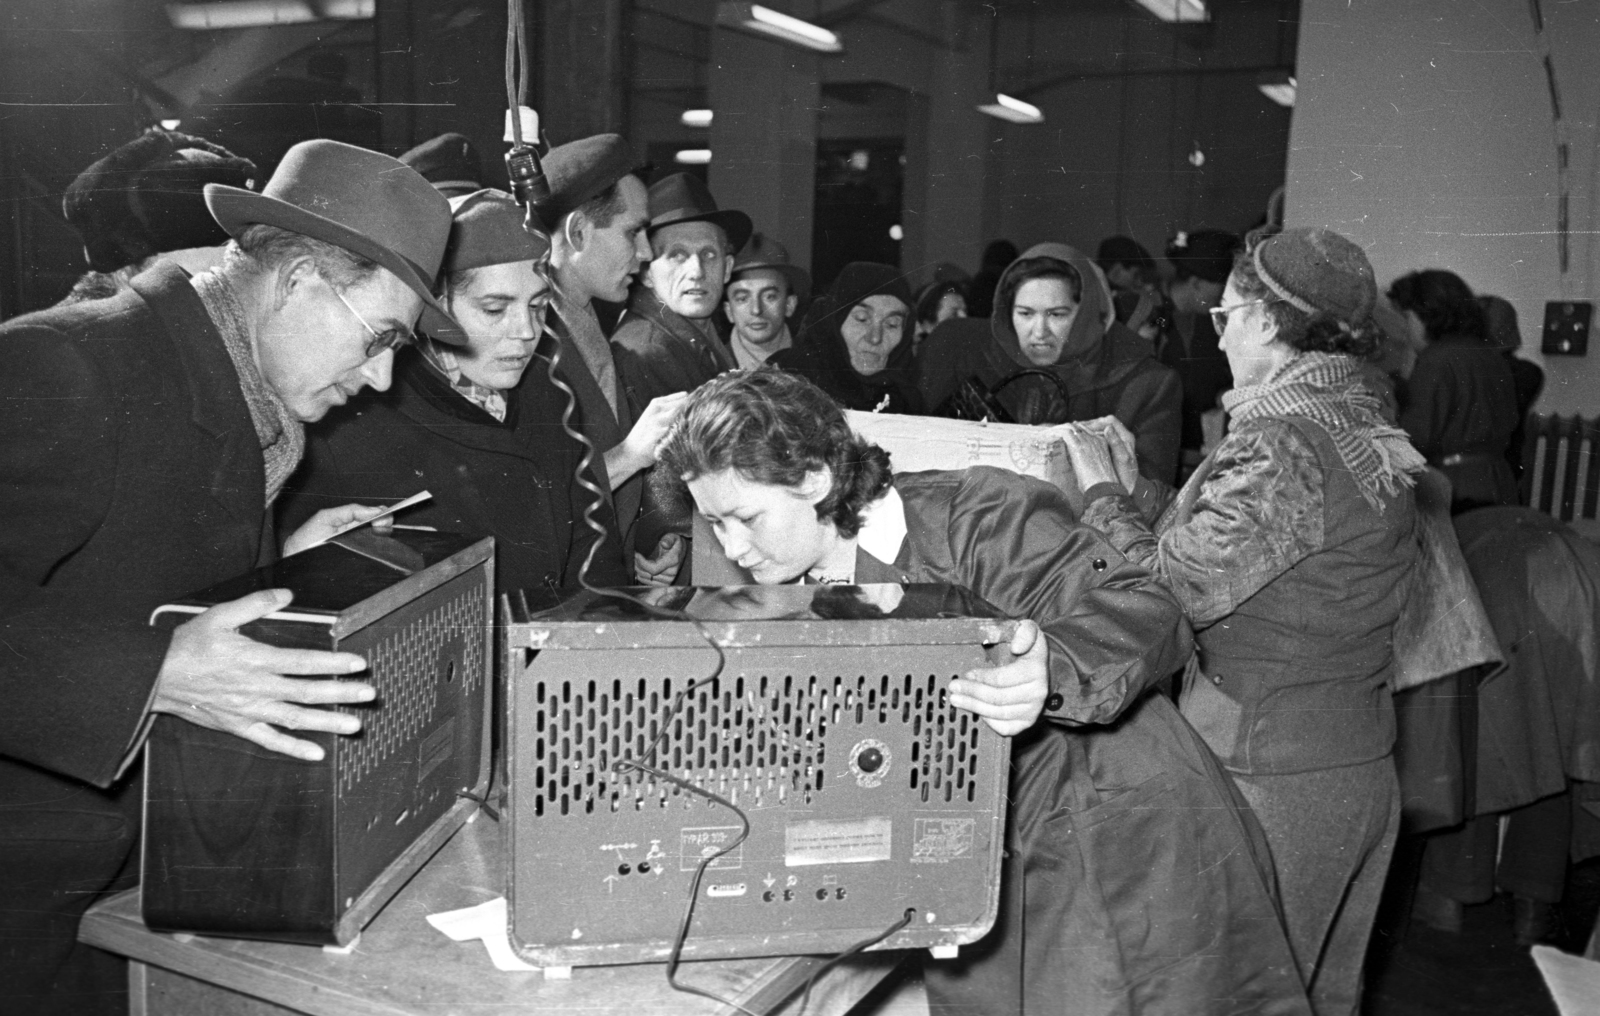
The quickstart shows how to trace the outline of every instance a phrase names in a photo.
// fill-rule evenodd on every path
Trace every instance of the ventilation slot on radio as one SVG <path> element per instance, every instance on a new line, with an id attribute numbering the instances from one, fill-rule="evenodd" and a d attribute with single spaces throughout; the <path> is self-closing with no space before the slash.
<path id="1" fill-rule="evenodd" d="M 868 727 L 893 721 L 911 725 L 915 739 L 907 778 L 924 800 L 973 800 L 978 730 L 972 716 L 948 706 L 940 677 L 759 674 L 689 683 L 681 704 L 673 708 L 683 684 L 672 679 L 539 682 L 534 689 L 532 802 L 536 815 L 694 807 L 711 803 L 640 771 L 612 772 L 617 761 L 634 760 L 668 772 L 747 809 L 809 804 L 824 790 L 825 742 L 830 726 Z"/>
<path id="2" fill-rule="evenodd" d="M 485 590 L 475 587 L 432 611 L 382 635 L 372 647 L 361 652 L 368 660 L 368 669 L 359 676 L 376 687 L 378 707 L 340 707 L 341 711 L 362 717 L 363 729 L 357 736 L 338 739 L 338 777 L 340 792 L 349 793 L 398 751 L 407 750 L 433 728 L 442 682 L 448 683 L 460 675 L 467 695 L 474 691 L 484 672 L 484 648 L 481 628 Z"/>

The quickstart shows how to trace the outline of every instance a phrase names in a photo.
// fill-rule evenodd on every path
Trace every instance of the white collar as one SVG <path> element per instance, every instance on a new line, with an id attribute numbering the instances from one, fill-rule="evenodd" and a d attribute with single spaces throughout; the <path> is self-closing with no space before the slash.
<path id="1" fill-rule="evenodd" d="M 908 532 L 903 501 L 891 482 L 885 496 L 864 507 L 861 513 L 862 524 L 857 536 L 857 547 L 887 565 L 893 565 L 899 554 Z"/>

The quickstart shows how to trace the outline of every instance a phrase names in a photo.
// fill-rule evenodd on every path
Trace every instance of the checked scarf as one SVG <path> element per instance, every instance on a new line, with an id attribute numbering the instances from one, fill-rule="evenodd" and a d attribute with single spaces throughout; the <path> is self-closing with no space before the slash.
<path id="1" fill-rule="evenodd" d="M 1303 416 L 1326 428 L 1345 467 L 1356 479 L 1366 500 L 1380 513 L 1384 510 L 1379 490 L 1392 495 L 1397 492 L 1397 484 L 1409 487 L 1415 484 L 1414 475 L 1425 470 L 1426 460 L 1411 444 L 1406 432 L 1387 424 L 1379 414 L 1379 400 L 1361 381 L 1353 357 L 1322 353 L 1304 353 L 1294 358 L 1261 384 L 1238 387 L 1223 396 L 1223 404 L 1232 419 L 1239 422 L 1267 416 Z"/>

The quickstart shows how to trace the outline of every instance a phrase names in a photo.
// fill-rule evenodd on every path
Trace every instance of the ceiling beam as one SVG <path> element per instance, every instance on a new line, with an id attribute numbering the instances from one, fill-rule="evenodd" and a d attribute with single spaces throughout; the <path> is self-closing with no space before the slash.
<path id="1" fill-rule="evenodd" d="M 820 13 L 810 20 L 814 23 L 826 28 L 832 29 L 886 2 L 886 0 L 846 0 L 848 1 L 834 8 Z"/>

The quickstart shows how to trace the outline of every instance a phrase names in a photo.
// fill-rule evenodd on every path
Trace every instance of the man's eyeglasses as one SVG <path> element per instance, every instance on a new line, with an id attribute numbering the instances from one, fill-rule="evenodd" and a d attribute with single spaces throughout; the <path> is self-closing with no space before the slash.
<path id="1" fill-rule="evenodd" d="M 416 336 L 409 328 L 399 327 L 392 327 L 380 333 L 354 308 L 332 283 L 324 279 L 328 287 L 345 307 L 362 325 L 369 334 L 364 350 L 365 356 L 369 359 L 377 356 L 387 349 L 398 350 L 416 342 Z"/>
<path id="2" fill-rule="evenodd" d="M 1209 313 L 1214 330 L 1220 336 L 1226 328 L 1230 316 L 1233 311 L 1247 307 L 1273 302 L 1269 299 L 1259 299 L 1231 305 L 1210 308 Z"/>

